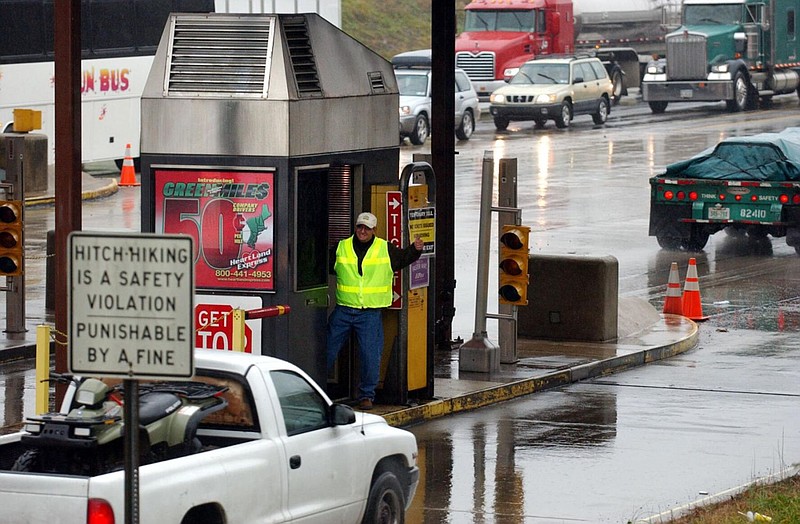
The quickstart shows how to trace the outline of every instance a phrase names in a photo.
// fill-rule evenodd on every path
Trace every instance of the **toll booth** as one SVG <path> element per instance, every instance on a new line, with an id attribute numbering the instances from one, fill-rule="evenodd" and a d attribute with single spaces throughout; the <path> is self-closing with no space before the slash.
<path id="1" fill-rule="evenodd" d="M 342 351 L 335 371 L 326 370 L 326 319 L 335 302 L 335 277 L 329 274 L 329 249 L 353 233 L 355 217 L 365 209 L 385 218 L 374 197 L 374 188 L 399 185 L 398 92 L 391 64 L 316 14 L 172 14 L 165 28 L 142 98 L 141 167 L 142 201 L 142 231 L 188 234 L 196 238 L 197 346 L 228 350 L 228 313 L 232 307 L 251 309 L 283 304 L 291 306 L 291 314 L 247 324 L 246 350 L 276 356 L 299 365 L 322 385 L 328 382 L 332 398 L 346 397 L 358 375 L 352 352 Z M 391 378 L 390 390 L 403 390 L 400 378 Z M 382 237 L 386 222 L 378 226 Z"/>

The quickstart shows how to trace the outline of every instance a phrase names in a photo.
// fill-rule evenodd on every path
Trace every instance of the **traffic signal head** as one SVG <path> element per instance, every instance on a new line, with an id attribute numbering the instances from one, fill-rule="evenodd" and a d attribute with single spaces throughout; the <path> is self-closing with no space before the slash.
<path id="1" fill-rule="evenodd" d="M 499 269 L 499 302 L 504 304 L 521 305 L 527 305 L 527 291 L 529 279 L 528 270 L 528 249 L 530 226 L 508 225 L 503 227 L 500 238 Z"/>
<path id="2" fill-rule="evenodd" d="M 10 201 L 0 201 L 0 276 L 18 276 L 23 274 L 24 253 L 23 230 L 23 201 Z"/>

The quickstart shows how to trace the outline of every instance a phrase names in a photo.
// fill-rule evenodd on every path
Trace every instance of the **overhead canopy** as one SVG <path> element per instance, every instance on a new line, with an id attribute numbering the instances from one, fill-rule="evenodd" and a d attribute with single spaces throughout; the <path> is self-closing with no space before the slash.
<path id="1" fill-rule="evenodd" d="M 764 133 L 748 137 L 735 137 L 729 138 L 687 160 L 671 164 L 666 167 L 666 176 L 689 178 L 727 180 L 780 181 L 800 181 L 800 128 L 788 128 L 779 133 Z"/>

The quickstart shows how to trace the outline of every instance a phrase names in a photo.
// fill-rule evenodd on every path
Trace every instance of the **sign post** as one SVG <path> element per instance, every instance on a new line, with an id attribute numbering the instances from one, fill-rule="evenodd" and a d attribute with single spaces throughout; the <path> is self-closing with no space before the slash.
<path id="1" fill-rule="evenodd" d="M 69 371 L 75 374 L 120 377 L 124 379 L 125 469 L 125 524 L 139 523 L 138 495 L 139 432 L 126 428 L 138 428 L 138 378 L 189 379 L 194 373 L 194 263 L 192 238 L 184 235 L 108 234 L 73 232 L 68 237 L 69 263 L 68 267 Z"/>

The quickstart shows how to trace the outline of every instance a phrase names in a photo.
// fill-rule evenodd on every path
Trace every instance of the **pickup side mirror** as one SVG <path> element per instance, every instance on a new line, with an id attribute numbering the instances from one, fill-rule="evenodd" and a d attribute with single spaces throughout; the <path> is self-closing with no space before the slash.
<path id="1" fill-rule="evenodd" d="M 346 425 L 354 423 L 356 419 L 354 411 L 351 407 L 343 404 L 333 404 L 330 409 L 331 419 L 332 424 L 337 426 L 340 425 Z"/>

